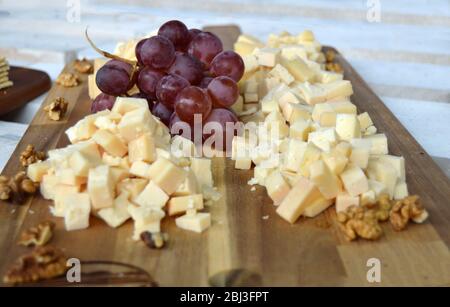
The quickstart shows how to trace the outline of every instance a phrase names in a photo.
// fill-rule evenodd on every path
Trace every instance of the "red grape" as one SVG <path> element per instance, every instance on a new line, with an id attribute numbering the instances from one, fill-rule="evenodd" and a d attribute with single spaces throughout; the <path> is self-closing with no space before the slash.
<path id="1" fill-rule="evenodd" d="M 139 65 L 143 65 L 143 63 L 141 57 L 141 51 L 142 45 L 149 39 L 145 38 L 138 42 L 135 48 L 135 54 L 138 61 Z"/>
<path id="2" fill-rule="evenodd" d="M 220 76 L 213 79 L 209 84 L 207 88 L 208 92 L 215 107 L 229 107 L 233 105 L 236 101 L 239 94 L 239 90 L 237 85 L 235 81 L 228 77 L 224 76 Z"/>
<path id="3" fill-rule="evenodd" d="M 165 23 L 159 28 L 158 35 L 165 37 L 170 40 L 173 44 L 176 50 L 184 50 L 189 42 L 189 33 L 187 28 L 185 24 L 180 21 L 176 20 L 172 20 Z"/>
<path id="4" fill-rule="evenodd" d="M 192 124 L 194 123 L 194 114 L 202 114 L 202 121 L 208 116 L 211 111 L 212 107 L 212 103 L 210 98 L 206 91 L 198 87 L 194 86 L 190 86 L 183 89 L 177 96 L 175 106 L 175 110 L 180 119 L 189 123 Z"/>
<path id="5" fill-rule="evenodd" d="M 210 83 L 213 79 L 212 77 L 204 77 L 201 81 L 199 85 L 199 87 L 204 88 L 202 89 L 206 89 Z"/>
<path id="6" fill-rule="evenodd" d="M 194 28 L 192 28 L 188 30 L 189 34 L 189 42 L 191 42 L 196 35 L 202 32 L 201 30 Z"/>
<path id="7" fill-rule="evenodd" d="M 210 133 L 204 132 L 203 137 L 204 141 L 216 133 L 222 133 L 222 144 L 218 143 L 214 143 L 215 149 L 219 150 L 223 150 L 231 149 L 231 145 L 233 137 L 238 132 L 235 128 L 235 124 L 239 121 L 235 114 L 231 111 L 227 109 L 222 108 L 218 108 L 212 110 L 209 116 L 204 123 L 204 128 L 208 129 L 208 123 L 217 123 L 221 128 L 210 126 L 208 131 L 215 131 Z M 220 140 L 216 139 L 218 142 Z"/>
<path id="8" fill-rule="evenodd" d="M 133 81 L 130 80 L 130 76 L 128 72 L 124 69 L 118 66 L 112 65 L 104 65 L 97 71 L 96 78 L 96 83 L 98 88 L 104 93 L 113 96 L 117 96 L 125 94 L 133 85 Z"/>
<path id="9" fill-rule="evenodd" d="M 140 58 L 143 64 L 151 67 L 155 69 L 164 69 L 169 67 L 172 63 L 175 57 L 175 50 L 173 45 L 171 41 L 164 37 L 157 35 L 159 36 L 154 36 L 146 40 L 139 49 L 139 54 L 138 58 Z"/>
<path id="10" fill-rule="evenodd" d="M 181 53 L 177 53 L 174 61 L 168 70 L 168 73 L 178 75 L 186 79 L 191 85 L 195 85 L 199 83 L 203 76 L 203 68 L 201 63 L 196 59 L 188 54 Z"/>
<path id="11" fill-rule="evenodd" d="M 94 113 L 108 109 L 111 110 L 115 102 L 116 98 L 116 97 L 101 93 L 94 100 L 91 105 L 91 113 Z"/>
<path id="12" fill-rule="evenodd" d="M 210 69 L 211 73 L 215 76 L 227 76 L 231 78 L 235 81 L 238 82 L 242 77 L 245 69 L 243 61 L 239 54 L 238 54 L 233 51 L 229 50 L 230 51 L 224 51 L 220 53 L 212 60 Z"/>
<path id="13" fill-rule="evenodd" d="M 141 70 L 140 70 L 137 81 L 137 85 L 140 91 L 147 95 L 148 98 L 152 99 L 156 99 L 156 87 L 159 80 L 165 75 L 161 72 L 153 69 L 149 67 L 146 67 Z"/>
<path id="14" fill-rule="evenodd" d="M 173 75 L 169 74 L 160 79 L 156 87 L 156 96 L 159 102 L 160 102 L 170 109 L 173 110 L 177 94 L 184 88 L 190 85 L 188 81 L 184 78 L 178 75 Z"/>
<path id="15" fill-rule="evenodd" d="M 180 135 L 190 140 L 194 141 L 194 129 L 191 124 L 181 120 L 175 111 L 171 116 L 170 118 L 169 127 L 171 135 Z"/>
<path id="16" fill-rule="evenodd" d="M 188 49 L 188 53 L 198 59 L 208 67 L 211 62 L 215 56 L 223 50 L 223 46 L 221 40 L 217 36 L 212 33 L 208 32 L 202 32 L 197 34 L 189 44 Z"/>
<path id="17" fill-rule="evenodd" d="M 172 115 L 174 112 L 168 108 L 163 104 L 159 102 L 155 104 L 152 110 L 152 114 L 157 117 L 168 127 L 169 127 L 170 123 L 170 119 Z"/>

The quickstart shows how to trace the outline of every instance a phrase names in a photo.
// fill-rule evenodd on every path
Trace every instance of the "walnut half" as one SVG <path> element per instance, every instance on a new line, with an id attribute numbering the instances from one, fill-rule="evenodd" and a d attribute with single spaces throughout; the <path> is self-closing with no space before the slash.
<path id="1" fill-rule="evenodd" d="M 356 239 L 359 237 L 369 240 L 375 240 L 381 237 L 384 232 L 379 224 L 379 218 L 376 210 L 367 208 L 368 207 L 350 206 L 346 211 L 337 213 L 337 219 L 340 224 L 340 227 L 345 236 L 347 240 L 351 241 Z"/>
<path id="2" fill-rule="evenodd" d="M 4 283 L 12 284 L 36 282 L 42 280 L 49 279 L 63 275 L 67 269 L 66 262 L 67 264 L 67 258 L 64 254 L 61 249 L 49 246 L 35 248 L 31 253 L 20 257 L 17 261 L 6 273 L 3 279 Z"/>
<path id="3" fill-rule="evenodd" d="M 68 103 L 64 98 L 60 97 L 58 97 L 45 107 L 43 110 L 47 112 L 50 119 L 55 121 L 59 121 L 65 114 L 67 110 L 68 104 Z"/>
<path id="4" fill-rule="evenodd" d="M 53 230 L 55 226 L 54 222 L 48 221 L 44 221 L 34 227 L 28 229 L 22 233 L 18 243 L 19 245 L 28 246 L 42 246 L 49 242 L 53 235 Z"/>
<path id="5" fill-rule="evenodd" d="M 65 87 L 73 87 L 77 86 L 80 82 L 78 76 L 72 73 L 62 73 L 57 77 L 56 82 L 56 83 Z"/>
<path id="6" fill-rule="evenodd" d="M 83 58 L 82 60 L 77 59 L 74 63 L 74 69 L 79 72 L 82 73 L 92 73 L 93 70 L 93 66 L 90 61 L 86 60 L 88 59 Z"/>
<path id="7" fill-rule="evenodd" d="M 390 213 L 390 221 L 395 231 L 400 231 L 407 227 L 408 222 L 411 220 L 417 223 L 422 223 L 426 220 L 428 216 L 428 212 L 423 208 L 422 204 L 418 195 L 413 195 L 404 198 L 395 202 Z"/>
<path id="8" fill-rule="evenodd" d="M 21 163 L 21 165 L 25 167 L 36 162 L 44 160 L 46 156 L 44 152 L 40 151 L 36 151 L 34 146 L 30 144 L 29 143 L 26 148 L 21 154 L 19 159 Z"/>

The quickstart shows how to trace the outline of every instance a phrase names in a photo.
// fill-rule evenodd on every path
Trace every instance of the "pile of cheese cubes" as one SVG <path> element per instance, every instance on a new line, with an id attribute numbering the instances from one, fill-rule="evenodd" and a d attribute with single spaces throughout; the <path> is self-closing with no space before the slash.
<path id="1" fill-rule="evenodd" d="M 401 199 L 408 195 L 405 174 L 404 158 L 389 155 L 386 135 L 378 133 L 368 113 L 357 114 L 357 107 L 349 100 L 353 92 L 351 83 L 343 78 L 342 74 L 325 70 L 325 57 L 321 50 L 321 46 L 309 30 L 295 36 L 285 33 L 270 36 L 267 45 L 248 35 L 241 35 L 235 45 L 235 51 L 241 54 L 245 63 L 245 74 L 239 85 L 241 92 L 242 112 L 252 110 L 251 114 L 246 113 L 241 117 L 246 122 L 260 122 L 257 127 L 249 130 L 242 136 L 236 136 L 233 140 L 232 156 L 238 169 L 249 169 L 254 165 L 254 177 L 248 184 L 263 184 L 277 209 L 277 214 L 292 224 L 301 216 L 314 217 L 335 203 L 337 212 L 354 205 L 365 205 L 373 203 L 383 194 L 388 194 L 390 198 Z"/>
<path id="2" fill-rule="evenodd" d="M 67 230 L 85 229 L 89 226 L 90 214 L 105 221 L 110 227 L 118 227 L 131 218 L 134 222 L 134 239 L 138 239 L 143 231 L 160 232 L 161 220 L 166 216 L 180 216 L 175 219 L 177 227 L 193 231 L 201 232 L 209 227 L 211 222 L 210 213 L 198 212 L 211 202 L 218 199 L 220 195 L 213 187 L 213 180 L 211 170 L 211 160 L 195 157 L 196 148 L 193 143 L 186 139 L 178 136 L 171 138 L 167 127 L 151 114 L 146 99 L 118 97 L 111 111 L 107 110 L 86 116 L 65 132 L 72 144 L 67 147 L 48 151 L 48 160 L 30 165 L 27 171 L 29 178 L 36 182 L 40 182 L 40 190 L 43 197 L 55 201 L 51 212 L 56 216 L 64 218 Z"/>

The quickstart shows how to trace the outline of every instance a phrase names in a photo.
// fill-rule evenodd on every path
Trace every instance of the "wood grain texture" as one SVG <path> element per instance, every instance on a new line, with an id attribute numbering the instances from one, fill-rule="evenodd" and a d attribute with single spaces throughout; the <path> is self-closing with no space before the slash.
<path id="1" fill-rule="evenodd" d="M 19 67 L 11 66 L 9 74 L 9 78 L 14 84 L 13 86 L 0 91 L 0 116 L 19 108 L 50 89 L 51 83 L 49 76 L 45 72 L 37 70 Z"/>
<path id="2" fill-rule="evenodd" d="M 337 59 L 344 68 L 346 79 L 351 80 L 355 92 L 352 99 L 361 112 L 368 111 L 377 127 L 388 136 L 391 153 L 405 156 L 407 177 L 410 192 L 420 194 L 431 216 L 425 224 L 409 226 L 407 231 L 396 233 L 388 225 L 384 225 L 385 235 L 377 242 L 358 241 L 346 242 L 338 230 L 333 207 L 314 219 L 302 218 L 292 226 L 276 215 L 274 208 L 263 187 L 257 187 L 256 191 L 251 191 L 247 182 L 252 176 L 252 171 L 235 170 L 232 161 L 219 158 L 213 159 L 213 172 L 215 182 L 223 197 L 208 210 L 212 213 L 213 225 L 209 230 L 201 234 L 191 233 L 177 228 L 173 219 L 165 219 L 161 228 L 171 236 L 167 248 L 160 250 L 151 250 L 131 240 L 133 223 L 129 222 L 118 229 L 109 228 L 101 221 L 92 217 L 90 229 L 71 232 L 65 232 L 62 219 L 53 218 L 49 211 L 50 202 L 37 196 L 22 206 L 0 203 L 0 274 L 4 274 L 9 264 L 26 250 L 15 243 L 20 232 L 44 219 L 56 220 L 56 232 L 52 244 L 64 248 L 68 255 L 85 261 L 92 260 L 116 261 L 132 264 L 146 270 L 159 285 L 196 286 L 219 285 L 308 286 L 356 285 L 361 286 L 450 285 L 449 231 L 450 215 L 450 184 L 448 179 L 428 155 L 397 120 L 346 61 L 339 54 Z M 62 122 L 50 122 L 41 110 L 37 115 L 5 168 L 4 173 L 10 175 L 18 171 L 18 154 L 30 143 L 35 144 L 40 151 L 63 146 L 68 143 L 63 131 L 89 112 L 90 103 L 87 89 L 86 76 L 82 76 L 81 86 L 69 89 L 54 85 L 43 105 L 60 95 L 69 100 L 70 106 L 67 117 Z M 367 283 L 367 260 L 374 257 L 381 260 L 381 284 Z M 228 48 L 240 32 L 234 28 L 208 28 L 219 34 Z M 70 64 L 65 70 L 70 70 Z"/>

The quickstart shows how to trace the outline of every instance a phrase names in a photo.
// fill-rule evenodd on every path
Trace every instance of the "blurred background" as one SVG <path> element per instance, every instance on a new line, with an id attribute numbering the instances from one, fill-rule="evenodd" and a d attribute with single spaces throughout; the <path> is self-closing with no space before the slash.
<path id="1" fill-rule="evenodd" d="M 102 48 L 113 51 L 117 42 L 149 33 L 167 20 L 180 19 L 189 27 L 200 28 L 205 25 L 238 24 L 243 32 L 251 34 L 265 41 L 268 35 L 286 30 L 292 33 L 297 33 L 305 29 L 311 29 L 322 44 L 336 47 L 349 61 L 419 142 L 427 150 L 446 172 L 450 176 L 450 0 L 350 0 L 330 1 L 280 0 L 276 1 L 258 0 L 187 0 L 57 0 L 0 0 L 0 56 L 5 56 L 12 65 L 29 67 L 45 71 L 54 80 L 67 62 L 79 57 L 95 57 L 84 37 L 84 30 L 89 26 L 90 37 Z M 45 97 L 45 93 L 22 108 L 0 118 L 0 140 L 4 146 L 0 158 L 1 169 Z"/>

